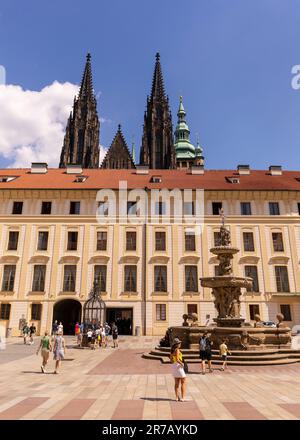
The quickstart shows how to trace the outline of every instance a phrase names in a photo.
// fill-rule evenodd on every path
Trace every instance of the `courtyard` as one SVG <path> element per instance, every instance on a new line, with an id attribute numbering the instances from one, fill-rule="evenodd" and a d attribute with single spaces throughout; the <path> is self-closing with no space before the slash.
<path id="1" fill-rule="evenodd" d="M 216 365 L 213 374 L 199 375 L 199 364 L 191 365 L 188 377 L 187 402 L 174 402 L 173 379 L 169 365 L 162 364 L 158 361 L 143 359 L 141 355 L 157 345 L 159 338 L 145 337 L 121 336 L 119 349 L 110 348 L 93 350 L 75 348 L 75 338 L 69 335 L 66 339 L 67 348 L 66 358 L 58 375 L 53 375 L 54 361 L 50 359 L 46 374 L 42 374 L 40 368 L 41 358 L 35 354 L 40 338 L 36 338 L 34 345 L 24 345 L 22 338 L 15 337 L 8 340 L 5 350 L 0 350 L 0 420 L 26 419 L 31 420 L 137 420 L 246 420 L 300 420 L 300 363 L 284 366 L 249 367 L 231 367 L 223 373 Z"/>

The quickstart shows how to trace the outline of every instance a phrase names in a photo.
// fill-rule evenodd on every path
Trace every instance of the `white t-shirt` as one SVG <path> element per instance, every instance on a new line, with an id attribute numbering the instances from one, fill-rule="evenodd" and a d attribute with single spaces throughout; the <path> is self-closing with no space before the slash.
<path id="1" fill-rule="evenodd" d="M 64 325 L 60 324 L 58 326 L 58 332 L 63 331 L 63 326 Z"/>
<path id="2" fill-rule="evenodd" d="M 90 329 L 87 333 L 88 338 L 91 338 L 93 333 Z"/>

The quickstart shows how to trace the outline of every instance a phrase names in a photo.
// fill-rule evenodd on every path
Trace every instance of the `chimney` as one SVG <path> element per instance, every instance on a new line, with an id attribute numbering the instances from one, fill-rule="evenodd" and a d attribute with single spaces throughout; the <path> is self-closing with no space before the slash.
<path id="1" fill-rule="evenodd" d="M 34 174 L 46 174 L 48 170 L 48 164 L 46 163 L 42 163 L 34 162 L 36 163 L 31 163 L 31 173 Z"/>
<path id="2" fill-rule="evenodd" d="M 137 165 L 136 168 L 136 174 L 142 175 L 146 175 L 149 174 L 149 167 L 147 166 L 141 165 Z"/>
<path id="3" fill-rule="evenodd" d="M 82 172 L 83 170 L 81 165 L 79 164 L 67 164 L 66 169 L 66 173 L 69 174 L 82 174 Z"/>
<path id="4" fill-rule="evenodd" d="M 203 175 L 204 173 L 204 165 L 196 165 L 198 166 L 193 165 L 188 169 L 188 173 L 194 175 Z"/>
<path id="5" fill-rule="evenodd" d="M 250 166 L 248 165 L 238 165 L 237 170 L 240 176 L 241 175 L 249 175 L 250 173 Z"/>
<path id="6" fill-rule="evenodd" d="M 269 165 L 269 170 L 271 175 L 273 176 L 277 176 L 282 175 L 282 166 L 275 165 L 271 165 L 270 167 Z"/>

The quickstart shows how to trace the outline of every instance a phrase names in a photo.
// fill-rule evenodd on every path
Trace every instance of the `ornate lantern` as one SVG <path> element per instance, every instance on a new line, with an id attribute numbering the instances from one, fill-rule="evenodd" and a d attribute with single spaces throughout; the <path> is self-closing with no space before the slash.
<path id="1" fill-rule="evenodd" d="M 101 293 L 100 284 L 95 281 L 91 290 L 89 299 L 84 303 L 83 310 L 83 321 L 85 329 L 92 326 L 102 324 L 104 323 L 106 307 L 105 303 L 101 297 Z"/>

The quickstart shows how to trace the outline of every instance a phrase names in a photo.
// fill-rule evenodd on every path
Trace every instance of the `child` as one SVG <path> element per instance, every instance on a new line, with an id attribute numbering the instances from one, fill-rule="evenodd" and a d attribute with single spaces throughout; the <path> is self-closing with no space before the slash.
<path id="1" fill-rule="evenodd" d="M 227 358 L 228 354 L 231 355 L 231 353 L 228 349 L 226 342 L 226 339 L 224 339 L 223 338 L 222 343 L 219 348 L 220 348 L 220 354 L 222 358 L 223 362 L 223 364 L 221 370 L 224 371 L 227 367 Z"/>

